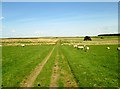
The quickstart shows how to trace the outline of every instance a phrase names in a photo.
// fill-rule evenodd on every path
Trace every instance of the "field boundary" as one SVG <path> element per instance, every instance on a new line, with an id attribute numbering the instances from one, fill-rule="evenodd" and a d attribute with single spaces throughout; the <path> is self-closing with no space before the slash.
<path id="1" fill-rule="evenodd" d="M 56 48 L 54 47 L 48 54 L 43 61 L 39 64 L 38 65 L 27 78 L 26 80 L 23 80 L 20 87 L 32 87 L 33 84 L 35 80 L 40 73 L 42 69 L 49 59 L 52 54 L 54 49 Z"/>

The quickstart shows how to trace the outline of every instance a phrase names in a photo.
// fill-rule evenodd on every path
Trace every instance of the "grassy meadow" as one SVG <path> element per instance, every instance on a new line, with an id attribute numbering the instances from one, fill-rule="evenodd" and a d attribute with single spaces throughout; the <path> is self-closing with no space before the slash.
<path id="1" fill-rule="evenodd" d="M 50 50 L 51 50 L 52 46 L 28 46 L 24 47 L 18 46 L 20 47 L 14 46 L 4 46 L 6 47 L 2 47 L 2 60 L 3 58 L 2 63 L 2 82 L 3 86 L 8 87 L 12 87 L 12 86 L 16 87 L 19 86 L 20 82 L 22 82 L 23 79 L 27 77 L 34 68 L 44 59 Z"/>
<path id="2" fill-rule="evenodd" d="M 2 48 L 2 86 L 5 87 L 20 87 L 21 82 L 27 78 L 36 67 L 39 64 L 43 61 L 44 61 L 47 56 L 51 50 L 55 47 L 55 48 L 52 53 L 48 60 L 45 64 L 40 73 L 35 80 L 33 84 L 33 87 L 49 87 L 53 85 L 54 81 L 57 87 L 118 87 L 118 78 L 119 80 L 118 71 L 118 54 L 120 54 L 120 51 L 117 50 L 118 44 L 118 37 L 103 37 L 103 40 L 99 37 L 94 37 L 93 36 L 92 41 L 83 41 L 82 37 L 71 38 L 73 37 L 61 37 L 56 38 L 47 38 L 44 42 L 43 37 L 41 41 L 41 39 L 19 39 L 20 40 L 15 39 L 9 40 L 11 39 L 4 39 L 3 42 L 2 46 L 0 49 Z M 86 44 L 90 48 L 86 53 L 84 50 L 78 49 L 73 47 L 74 44 L 79 44 L 81 45 Z M 54 71 L 56 67 L 56 62 L 57 64 L 58 69 Z M 25 47 L 22 47 L 21 44 L 25 44 Z M 110 46 L 110 49 L 105 49 Z M 56 80 L 53 80 L 55 76 Z"/>
<path id="3" fill-rule="evenodd" d="M 72 72 L 77 80 L 77 81 L 79 85 L 84 87 L 89 86 L 94 87 L 92 86 L 109 87 L 118 86 L 118 51 L 116 51 L 117 45 L 112 45 L 108 47 L 112 48 L 109 50 L 105 48 L 108 46 L 104 45 L 91 45 L 90 48 L 89 52 L 85 52 L 82 50 L 74 49 L 73 47 L 69 46 L 64 46 L 61 48 L 68 61 Z"/>

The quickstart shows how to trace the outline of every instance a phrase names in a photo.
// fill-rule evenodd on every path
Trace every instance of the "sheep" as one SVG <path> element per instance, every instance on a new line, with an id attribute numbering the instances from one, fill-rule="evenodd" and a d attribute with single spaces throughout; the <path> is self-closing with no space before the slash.
<path id="1" fill-rule="evenodd" d="M 110 47 L 105 48 L 108 49 L 110 49 Z"/>
<path id="2" fill-rule="evenodd" d="M 118 47 L 117 50 L 120 51 L 120 47 Z"/>
<path id="3" fill-rule="evenodd" d="M 1 45 L 0 45 L 1 48 L 3 46 Z"/>
<path id="4" fill-rule="evenodd" d="M 76 47 L 77 49 L 77 45 L 73 45 L 75 49 Z"/>
<path id="5" fill-rule="evenodd" d="M 23 47 L 26 45 L 22 44 L 20 45 Z"/>
<path id="6" fill-rule="evenodd" d="M 87 52 L 90 48 L 87 46 L 85 48 L 85 52 Z"/>
<path id="7" fill-rule="evenodd" d="M 87 50 L 89 50 L 89 47 L 86 47 Z"/>
<path id="8" fill-rule="evenodd" d="M 85 46 L 77 46 L 78 49 L 82 49 L 83 51 L 84 47 Z"/>
<path id="9" fill-rule="evenodd" d="M 67 44 L 70 46 L 72 44 Z"/>

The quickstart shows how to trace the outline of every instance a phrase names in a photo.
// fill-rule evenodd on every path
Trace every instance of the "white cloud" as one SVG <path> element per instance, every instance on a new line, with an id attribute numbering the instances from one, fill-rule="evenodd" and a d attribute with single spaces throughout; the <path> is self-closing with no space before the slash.
<path id="1" fill-rule="evenodd" d="M 4 19 L 4 17 L 0 17 L 0 20 Z"/>
<path id="2" fill-rule="evenodd" d="M 11 30 L 12 33 L 15 33 L 15 30 Z"/>
<path id="3" fill-rule="evenodd" d="M 44 33 L 43 32 L 37 31 L 35 33 L 36 35 L 40 35 Z"/>

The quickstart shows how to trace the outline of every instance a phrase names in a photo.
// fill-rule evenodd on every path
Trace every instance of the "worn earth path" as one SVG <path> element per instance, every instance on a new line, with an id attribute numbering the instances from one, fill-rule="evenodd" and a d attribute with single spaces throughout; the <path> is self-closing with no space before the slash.
<path id="1" fill-rule="evenodd" d="M 64 67 L 60 69 L 62 70 L 60 72 L 62 76 L 61 77 L 62 82 L 63 80 L 64 86 L 65 87 L 72 87 L 74 89 L 75 86 L 76 88 L 77 89 L 78 89 L 78 85 L 76 81 L 75 80 L 74 76 L 71 71 L 70 67 L 66 59 L 65 60 L 65 56 L 61 53 L 62 61 L 61 66 L 64 65 Z"/>
<path id="2" fill-rule="evenodd" d="M 52 73 L 51 79 L 50 88 L 57 87 L 58 87 L 57 84 L 58 79 L 59 75 L 59 68 L 58 63 L 59 57 L 58 50 L 57 53 L 55 63 L 53 68 Z"/>
<path id="3" fill-rule="evenodd" d="M 55 88 L 62 87 L 78 87 L 78 85 L 74 78 L 69 66 L 69 63 L 68 65 L 66 58 L 65 60 L 65 56 L 61 53 L 63 52 L 60 52 L 60 49 L 58 49 L 55 61 L 54 66 L 52 70 L 52 74 L 51 78 L 50 82 L 51 80 L 50 85 L 50 89 L 52 89 L 54 86 Z M 64 86 L 59 85 L 59 84 L 60 80 L 61 82 L 63 85 Z"/>
<path id="4" fill-rule="evenodd" d="M 50 52 L 40 64 L 38 64 L 38 65 L 27 78 L 26 80 L 23 80 L 20 87 L 32 87 L 33 84 L 35 80 L 40 73 L 42 69 L 46 63 L 49 59 L 51 55 L 52 54 L 54 49 L 56 48 L 54 47 Z"/>

